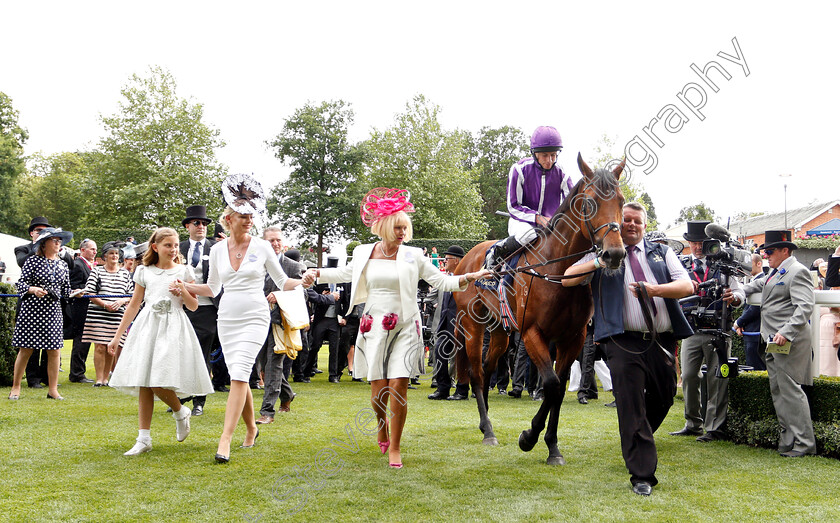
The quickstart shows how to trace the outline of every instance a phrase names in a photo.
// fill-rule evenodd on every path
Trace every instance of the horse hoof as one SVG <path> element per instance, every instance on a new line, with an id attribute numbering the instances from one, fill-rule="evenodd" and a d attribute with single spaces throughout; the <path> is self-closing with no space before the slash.
<path id="1" fill-rule="evenodd" d="M 497 438 L 495 437 L 489 437 L 484 439 L 483 440 L 483 444 L 486 445 L 492 446 L 496 446 L 499 444 Z"/>
<path id="2" fill-rule="evenodd" d="M 519 440 L 519 446 L 522 451 L 527 452 L 531 451 L 534 447 L 536 442 L 529 442 L 526 437 L 524 430 L 520 435 Z"/>
<path id="3" fill-rule="evenodd" d="M 561 465 L 565 465 L 566 463 L 564 458 L 561 454 L 560 456 L 549 456 L 546 461 L 547 465 L 553 465 L 551 466 Z"/>

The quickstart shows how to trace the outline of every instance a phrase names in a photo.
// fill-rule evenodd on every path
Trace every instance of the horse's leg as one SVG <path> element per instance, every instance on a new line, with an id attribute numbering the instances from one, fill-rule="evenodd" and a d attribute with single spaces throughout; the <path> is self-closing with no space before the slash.
<path id="1" fill-rule="evenodd" d="M 548 425 L 544 440 L 550 452 L 546 462 L 550 465 L 565 465 L 565 460 L 557 447 L 557 431 L 559 420 L 559 414 L 565 394 L 566 387 L 569 377 L 571 367 L 577 355 L 581 350 L 585 335 L 585 328 L 578 336 L 564 340 L 562 344 L 555 344 L 556 350 L 555 358 L 557 367 L 560 371 L 558 379 L 557 373 L 553 375 L 554 384 L 550 394 L 546 385 L 544 388 L 546 400 L 552 395 Z"/>
<path id="2" fill-rule="evenodd" d="M 470 370 L 469 369 L 471 387 L 476 397 L 480 420 L 479 428 L 484 435 L 483 443 L 493 445 L 498 444 L 493 431 L 487 412 L 487 408 L 483 392 L 485 379 L 483 374 L 482 353 L 483 336 L 485 328 L 484 324 L 480 323 L 465 315 L 459 322 L 461 331 L 458 339 L 463 339 L 468 357 Z"/>
<path id="3" fill-rule="evenodd" d="M 556 398 L 556 392 L 551 392 L 555 387 L 550 380 L 559 381 L 554 371 L 547 343 L 539 329 L 531 326 L 522 336 L 529 356 L 537 368 L 542 378 L 545 395 L 539 409 L 531 421 L 531 428 L 523 431 L 519 439 L 519 446 L 524 451 L 529 451 L 535 446 L 540 434 L 545 427 L 545 423 L 552 403 L 552 398 Z"/>

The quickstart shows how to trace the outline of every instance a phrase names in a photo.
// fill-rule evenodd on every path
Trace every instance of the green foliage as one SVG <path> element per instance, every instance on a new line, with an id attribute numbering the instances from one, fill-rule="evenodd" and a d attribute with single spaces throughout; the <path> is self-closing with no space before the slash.
<path id="1" fill-rule="evenodd" d="M 13 298 L 0 298 L 0 386 L 10 386 L 12 382 L 14 364 L 18 352 L 12 348 L 12 340 L 15 323 L 15 311 L 17 303 L 17 299 Z M 17 294 L 16 287 L 6 283 L 0 283 L 0 293 L 5 294 Z"/>
<path id="2" fill-rule="evenodd" d="M 88 199 L 86 188 L 89 184 L 90 170 L 86 162 L 89 156 L 85 153 L 68 153 L 45 156 L 37 153 L 29 159 L 29 172 L 19 178 L 18 183 L 21 194 L 21 208 L 25 216 L 45 216 L 53 224 L 66 230 L 75 231 L 82 222 L 85 214 L 92 211 L 84 204 Z"/>
<path id="3" fill-rule="evenodd" d="M 677 221 L 677 222 L 698 221 L 707 220 L 711 222 L 716 222 L 716 213 L 704 203 L 700 202 L 699 204 L 692 205 L 681 208 Z"/>
<path id="4" fill-rule="evenodd" d="M 410 246 L 420 248 L 426 248 L 428 253 L 431 253 L 432 247 L 436 247 L 440 256 L 442 256 L 444 251 L 452 245 L 460 245 L 467 252 L 477 245 L 487 240 L 484 239 L 431 238 L 415 238 L 410 242 Z"/>
<path id="5" fill-rule="evenodd" d="M 475 174 L 483 204 L 482 214 L 489 227 L 487 238 L 503 238 L 507 236 L 508 217 L 496 215 L 496 211 L 507 211 L 507 192 L 508 176 L 512 165 L 529 154 L 528 138 L 519 128 L 507 126 L 496 128 L 485 126 L 474 136 L 464 132 L 466 153 L 466 168 L 472 170 Z"/>
<path id="6" fill-rule="evenodd" d="M 639 201 L 646 207 L 648 221 L 647 230 L 652 231 L 656 231 L 658 228 L 658 222 L 654 205 L 651 198 L 647 192 L 642 192 L 639 197 Z"/>
<path id="7" fill-rule="evenodd" d="M 360 180 L 360 186 L 368 190 L 377 187 L 388 187 L 406 189 L 411 192 L 411 200 L 418 211 L 412 216 L 415 237 L 455 236 L 460 237 L 484 237 L 488 229 L 481 212 L 483 204 L 475 180 L 475 173 L 465 169 L 465 137 L 463 132 L 443 130 L 438 118 L 440 107 L 418 94 L 406 106 L 406 111 L 396 116 L 394 124 L 383 131 L 374 129 L 368 142 L 370 156 L 368 170 Z"/>
<path id="8" fill-rule="evenodd" d="M 0 91 L 0 231 L 15 235 L 22 236 L 27 229 L 21 225 L 23 216 L 19 209 L 18 192 L 15 188 L 16 179 L 25 172 L 24 152 L 23 146 L 28 138 L 28 132 L 18 124 L 19 113 L 13 107 L 11 98 L 4 93 Z"/>
<path id="9" fill-rule="evenodd" d="M 814 237 L 810 237 L 798 239 L 794 239 L 793 242 L 798 248 L 807 249 L 820 249 L 835 250 L 840 244 L 840 236 L 834 235 L 835 236 Z"/>
<path id="10" fill-rule="evenodd" d="M 91 209 L 83 221 L 83 225 L 130 228 L 140 224 L 167 226 L 179 223 L 187 206 L 198 204 L 207 205 L 209 216 L 218 216 L 224 206 L 218 191 L 226 170 L 216 159 L 215 150 L 225 145 L 219 136 L 220 132 L 203 122 L 203 105 L 177 96 L 175 79 L 169 72 L 159 67 L 152 67 L 148 77 L 133 76 L 121 92 L 123 98 L 116 114 L 100 117 L 107 133 L 100 141 L 98 154 L 92 155 L 89 164 L 92 172 L 88 203 Z"/>
<path id="11" fill-rule="evenodd" d="M 350 242 L 349 242 L 347 246 L 346 247 L 346 252 L 348 256 L 351 256 L 353 251 L 357 246 L 361 245 L 361 242 L 355 240 Z"/>
<path id="12" fill-rule="evenodd" d="M 272 190 L 268 203 L 269 216 L 283 224 L 286 230 L 308 240 L 314 239 L 318 252 L 328 242 L 332 242 L 346 236 L 352 237 L 363 228 L 358 211 L 363 192 L 354 182 L 362 172 L 365 152 L 361 146 L 348 143 L 348 131 L 354 120 L 354 113 L 345 101 L 323 102 L 319 105 L 308 104 L 298 109 L 285 123 L 282 131 L 269 144 L 275 151 L 275 156 L 293 169 L 289 179 Z"/>
<path id="13" fill-rule="evenodd" d="M 147 241 L 150 237 L 155 228 L 148 227 L 144 228 L 138 227 L 130 228 L 86 227 L 80 227 L 74 231 L 74 237 L 70 245 L 77 249 L 81 241 L 87 238 L 95 241 L 100 249 L 106 243 L 110 241 L 123 241 L 130 237 L 134 237 L 138 244 Z M 170 226 L 178 232 L 181 241 L 188 239 L 189 235 L 185 228 L 174 224 Z"/>

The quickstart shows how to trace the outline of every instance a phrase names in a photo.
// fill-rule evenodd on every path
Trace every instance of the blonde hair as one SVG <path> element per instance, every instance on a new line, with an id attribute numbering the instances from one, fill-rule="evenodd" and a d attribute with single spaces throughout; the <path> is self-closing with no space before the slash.
<path id="1" fill-rule="evenodd" d="M 179 238 L 178 234 L 174 229 L 166 227 L 162 227 L 155 230 L 150 237 L 148 241 L 148 247 L 142 258 L 143 265 L 147 266 L 156 265 L 159 261 L 159 256 L 156 250 L 152 248 L 152 245 L 160 242 L 165 238 L 172 236 Z M 177 263 L 182 263 L 181 256 L 180 253 L 177 259 Z"/>
<path id="2" fill-rule="evenodd" d="M 219 219 L 219 222 L 226 233 L 230 233 L 230 228 L 226 220 L 227 217 L 235 213 L 234 209 L 230 206 L 226 206 Z"/>
<path id="3" fill-rule="evenodd" d="M 403 239 L 404 242 L 410 242 L 413 236 L 413 229 L 411 220 L 407 213 L 400 211 L 399 212 L 386 216 L 376 221 L 371 227 L 371 233 L 388 242 L 396 242 L 394 231 L 395 226 L 406 226 L 406 233 Z"/>

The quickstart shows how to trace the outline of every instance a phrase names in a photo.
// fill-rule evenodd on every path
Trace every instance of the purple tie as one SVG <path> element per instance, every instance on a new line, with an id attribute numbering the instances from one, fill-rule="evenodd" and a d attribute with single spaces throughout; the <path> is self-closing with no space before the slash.
<path id="1" fill-rule="evenodd" d="M 626 248 L 629 260 L 634 279 L 637 282 L 647 282 L 647 281 L 639 260 L 637 256 L 638 246 L 629 246 Z M 651 297 L 651 309 L 653 314 L 656 315 L 656 308 L 653 303 L 653 299 Z"/>

